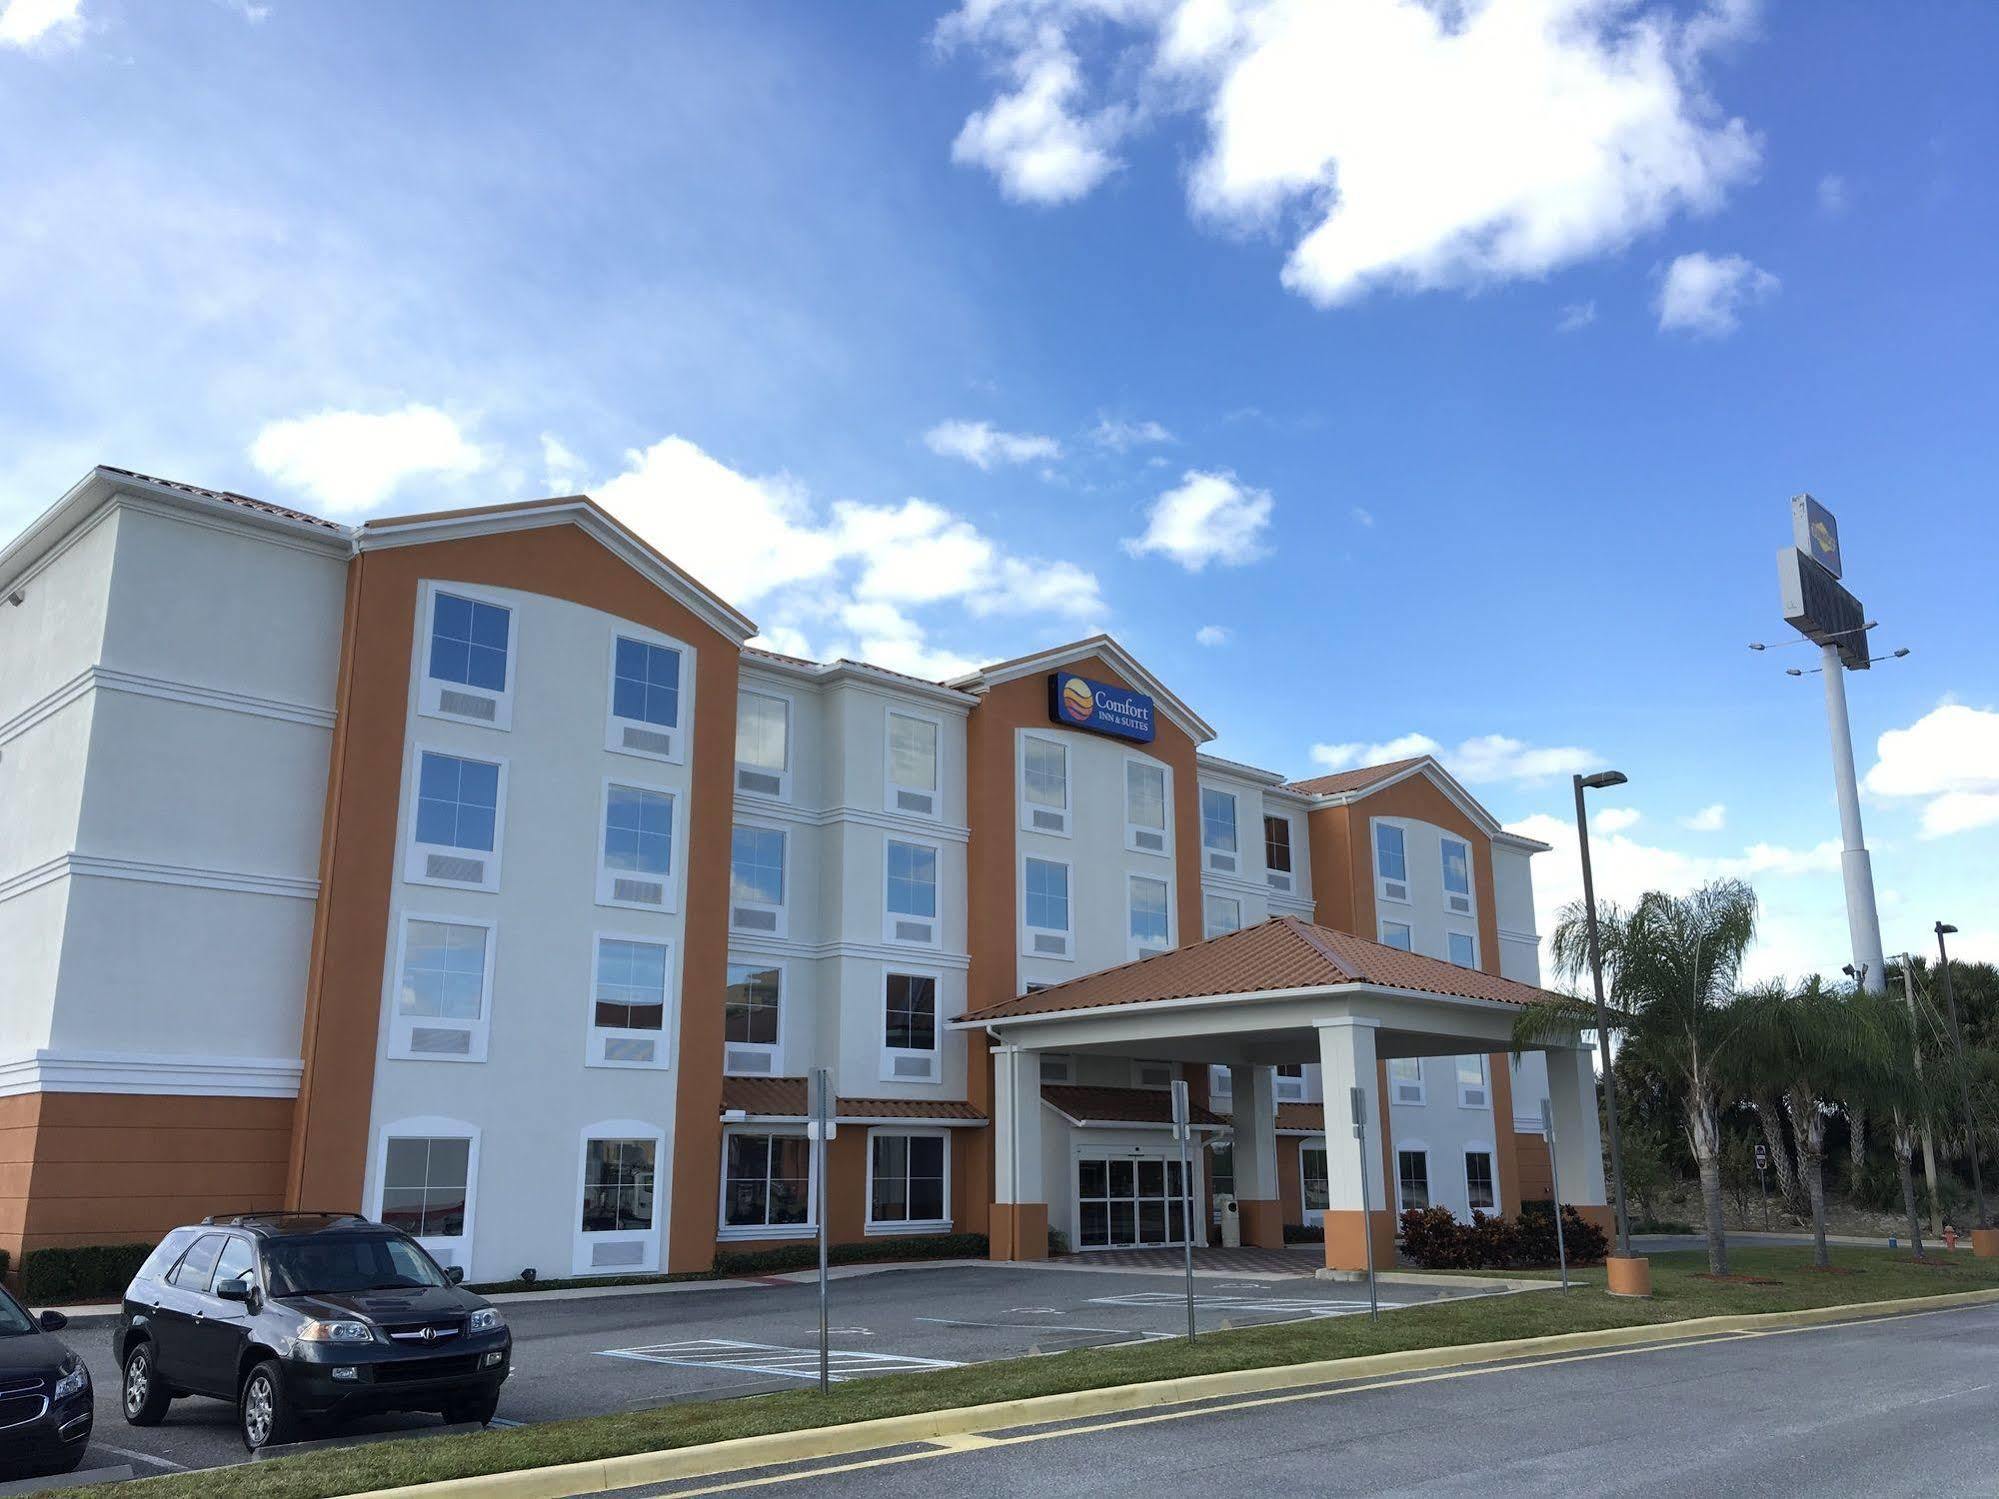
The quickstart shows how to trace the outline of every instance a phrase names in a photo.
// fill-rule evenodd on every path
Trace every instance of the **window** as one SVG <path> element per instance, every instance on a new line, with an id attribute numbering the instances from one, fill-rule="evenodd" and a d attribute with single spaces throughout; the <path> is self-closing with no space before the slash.
<path id="1" fill-rule="evenodd" d="M 868 1229 L 883 1227 L 905 1232 L 913 1228 L 939 1229 L 948 1226 L 948 1151 L 945 1135 L 876 1132 L 870 1136 Z"/>
<path id="2" fill-rule="evenodd" d="M 1232 1146 L 1220 1144 L 1210 1145 L 1210 1162 L 1209 1167 L 1211 1190 L 1215 1196 L 1233 1196 L 1235 1192 L 1233 1174 Z"/>
<path id="3" fill-rule="evenodd" d="M 1304 1100 L 1306 1091 L 1304 1064 L 1280 1064 L 1275 1067 L 1274 1089 L 1276 1100 L 1280 1102 L 1298 1102 Z"/>
<path id="4" fill-rule="evenodd" d="M 1300 1159 L 1302 1205 L 1306 1215 L 1321 1214 L 1329 1207 L 1329 1178 L 1327 1148 L 1323 1138 L 1301 1142 Z"/>
<path id="5" fill-rule="evenodd" d="M 1170 850 L 1168 810 L 1168 776 L 1166 767 L 1150 760 L 1128 758 L 1125 762 L 1125 842 L 1128 849 L 1144 853 L 1165 854 Z"/>
<path id="6" fill-rule="evenodd" d="M 1482 1150 L 1470 1150 L 1465 1154 L 1468 1210 L 1493 1212 L 1497 1205 L 1492 1153 Z"/>
<path id="7" fill-rule="evenodd" d="M 1172 946 L 1168 886 L 1164 880 L 1142 876 L 1132 876 L 1128 878 L 1129 906 L 1128 948 L 1130 956 L 1139 957 L 1163 952 Z"/>
<path id="8" fill-rule="evenodd" d="M 1474 937 L 1467 933 L 1452 931 L 1447 934 L 1448 953 L 1449 959 L 1453 964 L 1470 968 L 1477 968 L 1476 942 Z"/>
<path id="9" fill-rule="evenodd" d="M 1288 817 L 1267 815 L 1263 819 L 1266 880 L 1271 888 L 1283 891 L 1293 890 L 1291 824 Z"/>
<path id="10" fill-rule="evenodd" d="M 1065 836 L 1069 833 L 1069 788 L 1067 747 L 1061 742 L 1026 734 L 1021 741 L 1021 804 L 1022 826 L 1028 830 Z"/>
<path id="11" fill-rule="evenodd" d="M 1385 945 L 1405 951 L 1412 951 L 1412 929 L 1408 924 L 1388 921 L 1382 921 L 1381 926 L 1381 942 Z"/>
<path id="12" fill-rule="evenodd" d="M 596 899 L 599 904 L 672 911 L 676 905 L 672 874 L 676 797 L 669 790 L 614 783 L 605 786 L 602 850 Z"/>
<path id="13" fill-rule="evenodd" d="M 1431 1204 L 1427 1166 L 1427 1152 L 1420 1148 L 1397 1150 L 1399 1208 L 1403 1211 L 1413 1208 L 1426 1208 Z"/>
<path id="14" fill-rule="evenodd" d="M 1216 1064 L 1209 1067 L 1210 1097 L 1218 1101 L 1232 1098 L 1232 1070 L 1228 1065 Z"/>
<path id="15" fill-rule="evenodd" d="M 770 1075 L 777 1071 L 777 1050 L 780 1039 L 782 971 L 779 967 L 732 962 L 728 965 L 725 1001 L 725 1073 Z"/>
<path id="16" fill-rule="evenodd" d="M 1377 821 L 1374 825 L 1375 848 L 1378 894 L 1383 898 L 1405 903 L 1410 898 L 1407 876 L 1405 834 L 1401 825 Z"/>
<path id="17" fill-rule="evenodd" d="M 739 791 L 782 799 L 788 795 L 788 752 L 790 705 L 789 699 L 744 689 L 738 693 L 737 723 L 736 784 Z"/>
<path id="18" fill-rule="evenodd" d="M 884 936 L 886 941 L 936 946 L 939 939 L 938 904 L 938 849 L 933 846 L 888 839 L 885 845 L 885 909 Z"/>
<path id="19" fill-rule="evenodd" d="M 784 927 L 786 836 L 783 830 L 756 825 L 737 824 L 733 829 L 731 875 L 731 926 L 739 931 L 781 935 Z"/>
<path id="20" fill-rule="evenodd" d="M 1133 1062 L 1132 1086 L 1150 1090 L 1169 1090 L 1175 1077 L 1171 1063 L 1146 1061 Z"/>
<path id="21" fill-rule="evenodd" d="M 1447 910 L 1457 914 L 1470 914 L 1473 909 L 1470 879 L 1470 862 L 1468 846 L 1462 841 L 1447 837 L 1441 840 L 1444 897 Z"/>
<path id="22" fill-rule="evenodd" d="M 419 711 L 429 716 L 448 718 L 503 729 L 510 727 L 511 645 L 513 611 L 508 607 L 442 589 L 432 591 L 426 669 L 419 700 Z"/>
<path id="23" fill-rule="evenodd" d="M 226 1237 L 220 1234 L 209 1234 L 203 1236 L 190 1247 L 168 1278 L 170 1284 L 180 1289 L 195 1292 L 205 1292 Z"/>
<path id="24" fill-rule="evenodd" d="M 772 1229 L 804 1231 L 812 1223 L 811 1151 L 804 1135 L 735 1131 L 725 1135 L 723 1178 L 723 1237 L 769 1236 Z"/>
<path id="25" fill-rule="evenodd" d="M 1235 898 L 1209 894 L 1204 896 L 1203 906 L 1204 924 L 1204 937 L 1210 938 L 1239 930 L 1241 925 L 1241 901 Z"/>
<path id="26" fill-rule="evenodd" d="M 1023 949 L 1027 956 L 1065 958 L 1071 957 L 1071 915 L 1069 889 L 1070 867 L 1065 863 L 1029 857 L 1023 860 L 1023 915 L 1027 934 Z"/>
<path id="27" fill-rule="evenodd" d="M 618 634 L 613 640 L 610 709 L 606 747 L 614 751 L 674 762 L 683 760 L 681 737 L 683 647 Z"/>
<path id="28" fill-rule="evenodd" d="M 580 1229 L 585 1234 L 648 1231 L 653 1228 L 655 1173 L 657 1142 L 652 1139 L 592 1139 L 586 1142 L 584 1191 Z"/>
<path id="29" fill-rule="evenodd" d="M 885 977 L 885 1017 L 883 1075 L 886 1081 L 934 1081 L 937 1074 L 937 980 L 936 976 L 890 972 Z"/>
<path id="30" fill-rule="evenodd" d="M 500 814 L 505 778 L 504 764 L 422 750 L 418 752 L 413 796 L 413 837 L 404 877 L 413 882 L 495 889 L 498 881 Z"/>
<path id="31" fill-rule="evenodd" d="M 886 806 L 887 810 L 929 817 L 938 815 L 938 724 L 935 720 L 890 710 L 887 716 L 887 766 L 888 780 Z"/>
<path id="32" fill-rule="evenodd" d="M 231 1281 L 247 1277 L 255 1285 L 257 1266 L 257 1251 L 249 1240 L 232 1236 L 225 1242 L 212 1277 L 214 1286 L 219 1287 Z"/>
<path id="33" fill-rule="evenodd" d="M 1392 1101 L 1397 1104 L 1424 1104 L 1426 1097 L 1422 1059 L 1411 1057 L 1391 1059 L 1387 1064 L 1387 1071 L 1392 1089 Z"/>
<path id="34" fill-rule="evenodd" d="M 1042 1053 L 1039 1058 L 1039 1078 L 1042 1083 L 1066 1085 L 1074 1083 L 1074 1062 L 1072 1057 L 1066 1054 Z"/>
<path id="35" fill-rule="evenodd" d="M 667 1024 L 672 951 L 665 944 L 614 936 L 599 936 L 596 945 L 591 1024 L 586 1065 L 598 1066 L 665 1067 L 670 1059 Z"/>
<path id="36" fill-rule="evenodd" d="M 492 929 L 489 925 L 411 917 L 404 923 L 395 999 L 391 1015 L 389 1055 L 394 1058 L 425 1060 L 482 1061 L 486 1057 L 491 966 Z"/>
<path id="37" fill-rule="evenodd" d="M 1455 1063 L 1458 1092 L 1458 1101 L 1461 1107 L 1483 1109 L 1487 1107 L 1489 1099 L 1487 1080 L 1486 1058 L 1479 1054 L 1458 1056 Z"/>
<path id="38" fill-rule="evenodd" d="M 1237 869 L 1237 800 L 1234 794 L 1204 787 L 1201 792 L 1202 834 L 1207 869 L 1223 873 L 1235 873 Z"/>
<path id="39" fill-rule="evenodd" d="M 464 1238 L 467 1225 L 472 1141 L 468 1138 L 392 1137 L 385 1140 L 379 1220 L 420 1240 Z"/>

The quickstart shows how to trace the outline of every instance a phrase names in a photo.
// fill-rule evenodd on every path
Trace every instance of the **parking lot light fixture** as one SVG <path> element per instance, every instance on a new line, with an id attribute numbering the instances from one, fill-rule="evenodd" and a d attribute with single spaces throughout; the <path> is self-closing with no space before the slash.
<path id="1" fill-rule="evenodd" d="M 1603 1079 L 1618 1250 L 1619 1258 L 1632 1259 L 1622 1162 L 1616 1084 L 1609 1043 L 1609 1026 L 1604 989 L 1584 791 L 1605 789 L 1628 783 L 1626 774 L 1613 770 L 1573 778 L 1585 905 L 1589 955 L 1594 991 L 1598 1048 Z"/>

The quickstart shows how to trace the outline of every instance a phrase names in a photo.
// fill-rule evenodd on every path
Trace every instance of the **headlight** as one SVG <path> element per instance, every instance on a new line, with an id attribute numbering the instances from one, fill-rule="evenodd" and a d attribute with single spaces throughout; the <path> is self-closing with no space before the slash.
<path id="1" fill-rule="evenodd" d="M 75 1368 L 63 1374 L 56 1383 L 53 1396 L 53 1402 L 59 1402 L 89 1389 L 90 1382 L 88 1370 L 79 1359 Z"/>
<path id="2" fill-rule="evenodd" d="M 330 1321 L 306 1320 L 296 1334 L 299 1341 L 349 1344 L 374 1342 L 374 1333 L 370 1324 L 357 1321 Z"/>
<path id="3" fill-rule="evenodd" d="M 505 1326 L 504 1320 L 499 1311 L 489 1308 L 482 1308 L 472 1312 L 468 1324 L 468 1332 L 477 1333 L 497 1330 Z"/>

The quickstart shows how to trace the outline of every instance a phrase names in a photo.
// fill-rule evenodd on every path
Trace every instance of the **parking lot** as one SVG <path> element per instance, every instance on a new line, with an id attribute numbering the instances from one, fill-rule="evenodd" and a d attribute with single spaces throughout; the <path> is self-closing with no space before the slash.
<path id="1" fill-rule="evenodd" d="M 514 1371 L 499 1406 L 500 1421 L 521 1424 L 794 1387 L 817 1379 L 817 1290 L 811 1278 L 703 1283 L 574 1298 L 555 1292 L 509 1300 L 503 1307 L 515 1334 Z M 831 1298 L 832 1375 L 847 1380 L 1185 1334 L 1185 1304 L 1178 1278 L 1140 1271 L 967 1263 L 836 1274 Z M 175 1402 L 163 1426 L 128 1427 L 118 1408 L 108 1320 L 77 1320 L 66 1337 L 90 1364 L 97 1392 L 96 1434 L 86 1467 L 129 1465 L 139 1476 L 244 1461 L 232 1406 L 196 1397 Z M 1210 1273 L 1196 1280 L 1196 1325 L 1203 1330 L 1366 1313 L 1365 1289 L 1304 1278 L 1231 1278 Z M 380 1417 L 345 1429 L 344 1434 L 437 1429 L 434 1416 Z M 1384 1309 L 1471 1292 L 1400 1285 L 1382 1289 Z"/>

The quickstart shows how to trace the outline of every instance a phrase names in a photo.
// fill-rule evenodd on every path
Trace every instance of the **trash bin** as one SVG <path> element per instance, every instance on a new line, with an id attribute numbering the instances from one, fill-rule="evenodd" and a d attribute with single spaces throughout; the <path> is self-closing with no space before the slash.
<path id="1" fill-rule="evenodd" d="M 1220 1216 L 1221 1241 L 1224 1248 L 1241 1248 L 1241 1229 L 1237 1199 L 1232 1194 L 1216 1194 L 1215 1203 Z"/>

